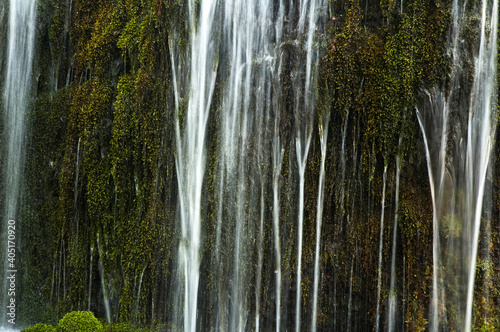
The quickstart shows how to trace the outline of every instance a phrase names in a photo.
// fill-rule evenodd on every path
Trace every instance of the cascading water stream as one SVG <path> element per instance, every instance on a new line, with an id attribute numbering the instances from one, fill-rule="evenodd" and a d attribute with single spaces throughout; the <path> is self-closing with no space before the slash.
<path id="1" fill-rule="evenodd" d="M 395 193 L 395 212 L 393 230 L 392 250 L 391 257 L 391 271 L 390 280 L 389 299 L 388 312 L 389 310 L 388 321 L 388 331 L 391 332 L 395 330 L 396 309 L 396 298 L 395 283 L 396 277 L 395 273 L 396 257 L 396 251 L 397 231 L 398 227 L 399 207 L 399 188 L 400 182 L 401 160 L 399 153 L 396 158 L 396 184 Z M 402 138 L 400 136 L 399 145 L 401 147 Z"/>
<path id="2" fill-rule="evenodd" d="M 380 229 L 379 252 L 378 266 L 377 281 L 377 293 L 376 316 L 376 324 L 375 331 L 379 331 L 380 323 L 380 304 L 381 282 L 382 265 L 383 245 L 383 233 L 384 223 L 385 201 L 386 188 L 387 172 L 387 165 L 385 165 L 383 175 L 383 186 L 382 193 L 381 210 Z"/>
<path id="3" fill-rule="evenodd" d="M 442 293 L 443 289 L 441 276 L 442 272 L 440 253 L 439 233 L 438 222 L 440 217 L 442 190 L 444 180 L 448 118 L 448 107 L 444 106 L 443 96 L 439 93 L 434 97 L 432 93 L 426 93 L 428 108 L 424 111 L 431 113 L 428 116 L 432 119 L 424 119 L 424 114 L 417 109 L 417 115 L 422 132 L 426 151 L 429 179 L 433 208 L 433 278 L 431 306 L 431 331 L 437 331 L 438 327 L 439 307 L 438 309 L 439 298 L 443 297 Z M 429 137 L 436 134 L 441 135 L 433 140 L 439 142 L 438 146 L 430 146 Z M 426 126 L 430 126 L 428 134 L 426 131 Z"/>
<path id="4" fill-rule="evenodd" d="M 318 50 L 313 47 L 313 43 L 318 23 L 318 8 L 323 8 L 322 2 L 318 0 L 305 1 L 300 2 L 300 12 L 297 41 L 304 32 L 306 18 L 308 23 L 306 46 L 305 75 L 303 86 L 300 79 L 303 60 L 299 57 L 297 65 L 299 69 L 296 73 L 294 87 L 296 98 L 294 113 L 297 122 L 295 142 L 299 177 L 299 200 L 298 223 L 298 243 L 297 266 L 295 330 L 300 331 L 301 320 L 302 262 L 303 230 L 304 196 L 304 177 L 309 149 L 312 137 L 314 114 L 315 96 L 312 90 L 311 84 L 313 79 L 313 71 L 315 70 L 318 57 Z M 301 103 L 301 98 L 303 98 L 303 103 Z"/>
<path id="5" fill-rule="evenodd" d="M 79 232 L 79 218 L 77 206 L 78 206 L 78 187 L 79 179 L 80 157 L 80 152 L 81 138 L 78 139 L 77 150 L 76 160 L 75 171 L 75 177 L 74 192 L 73 209 L 73 213 L 75 218 L 76 230 L 76 237 L 78 240 Z"/>
<path id="6" fill-rule="evenodd" d="M 282 165 L 284 150 L 281 146 L 278 135 L 275 135 L 273 142 L 273 222 L 274 244 L 276 264 L 275 272 L 276 288 L 276 331 L 280 331 L 281 313 L 281 277 L 282 273 L 281 268 L 281 254 L 280 235 L 279 224 L 280 210 L 279 212 L 280 200 L 279 195 L 280 189 L 280 185 L 279 181 Z M 276 125 L 275 132 L 276 133 L 280 125 Z"/>
<path id="7" fill-rule="evenodd" d="M 491 13 L 486 12 L 489 10 L 488 1 L 483 0 L 481 15 L 481 31 L 479 53 L 475 63 L 475 74 L 471 98 L 471 106 L 472 110 L 469 114 L 469 133 L 468 138 L 467 161 L 468 172 L 471 176 L 468 180 L 469 197 L 474 197 L 475 201 L 472 206 L 474 222 L 472 228 L 473 232 L 470 241 L 472 247 L 469 266 L 465 328 L 466 332 L 471 329 L 475 273 L 479 234 L 483 205 L 486 176 L 495 134 L 496 122 L 496 97 L 497 91 L 496 80 L 497 58 L 498 49 L 497 42 L 498 18 L 498 0 L 494 0 L 491 6 Z"/>
<path id="8" fill-rule="evenodd" d="M 279 131 L 280 125 L 280 115 L 278 111 L 275 116 L 274 130 L 272 142 L 272 177 L 273 199 L 273 230 L 275 262 L 275 283 L 276 294 L 275 309 L 276 331 L 281 331 L 281 281 L 282 276 L 281 263 L 280 219 L 280 180 L 284 151 L 280 141 L 280 135 Z M 276 36 L 278 44 L 281 44 L 281 40 L 283 35 L 284 7 L 283 0 L 280 0 L 280 4 L 278 14 L 278 23 L 276 26 Z M 282 70 L 282 65 L 281 56 L 275 56 L 275 61 L 277 61 L 276 77 L 280 77 Z M 275 90 L 275 98 L 273 98 L 273 105 L 274 109 L 279 109 L 279 93 Z"/>
<path id="9" fill-rule="evenodd" d="M 276 329 L 281 330 L 282 306 L 282 254 L 283 249 L 280 218 L 281 172 L 285 149 L 280 142 L 280 114 L 283 107 L 283 86 L 276 83 L 282 74 L 284 60 L 288 54 L 290 45 L 300 47 L 294 66 L 293 88 L 297 98 L 293 106 L 297 118 L 296 135 L 297 161 L 299 165 L 299 216 L 297 272 L 299 286 L 301 277 L 302 233 L 306 163 L 313 130 L 315 109 L 313 88 L 318 52 L 314 42 L 321 16 L 322 0 L 305 1 L 299 4 L 303 28 L 285 27 L 285 12 L 294 16 L 294 4 L 283 1 L 257 0 L 242 1 L 230 0 L 223 2 L 205 0 L 197 2 L 189 1 L 189 19 L 190 47 L 186 53 L 175 41 L 179 39 L 176 28 L 172 27 L 169 39 L 176 110 L 176 163 L 179 188 L 179 209 L 181 236 L 179 251 L 179 267 L 184 278 L 184 331 L 193 331 L 198 327 L 196 313 L 200 260 L 200 245 L 202 220 L 200 199 L 205 163 L 204 138 L 217 66 L 210 68 L 209 64 L 224 63 L 217 75 L 221 82 L 219 112 L 220 139 L 217 144 L 216 180 L 215 249 L 212 258 L 216 264 L 207 267 L 217 290 L 216 298 L 207 300 L 215 306 L 214 331 L 243 331 L 250 327 L 260 330 L 263 285 L 265 226 L 265 205 L 266 179 L 271 178 L 273 195 L 272 236 L 274 246 L 276 301 Z M 285 32 L 297 33 L 294 43 L 287 43 L 284 38 Z M 300 313 L 301 287 L 297 287 L 298 318 Z M 326 161 L 326 135 L 325 131 L 324 155 Z M 248 260 L 253 254 L 257 261 Z M 265 165 L 272 161 L 272 168 Z M 260 214 L 253 213 L 260 207 Z M 218 36 L 219 23 L 222 32 Z"/>
<path id="10" fill-rule="evenodd" d="M 89 271 L 89 278 L 88 297 L 88 305 L 87 310 L 90 311 L 91 306 L 92 282 L 93 258 L 93 254 L 94 248 L 92 245 L 90 248 Z"/>
<path id="11" fill-rule="evenodd" d="M 110 301 L 108 291 L 108 285 L 105 279 L 105 272 L 104 265 L 103 261 L 105 256 L 104 250 L 101 245 L 100 243 L 99 234 L 97 236 L 97 244 L 99 256 L 99 261 L 98 263 L 100 276 L 101 278 L 101 287 L 106 316 L 107 323 L 111 323 L 112 318 Z"/>
<path id="12" fill-rule="evenodd" d="M 327 144 L 329 122 L 330 118 L 330 113 L 328 110 L 322 120 L 321 118 L 319 131 L 320 135 L 321 157 L 321 162 L 319 178 L 318 199 L 317 204 L 316 227 L 316 244 L 315 249 L 314 272 L 313 297 L 312 322 L 311 327 L 311 331 L 316 331 L 317 323 L 317 309 L 318 299 L 319 277 L 319 262 L 321 243 L 321 234 L 323 213 L 325 180 L 325 168 Z"/>
<path id="13" fill-rule="evenodd" d="M 347 311 L 348 309 L 347 320 L 347 332 L 350 332 L 351 330 L 352 306 L 353 308 L 352 301 L 352 295 L 353 279 L 353 275 L 355 258 L 357 255 L 357 247 L 356 249 L 356 254 L 352 258 L 350 270 L 349 285 L 349 289 L 348 306 Z"/>
<path id="14" fill-rule="evenodd" d="M 303 149 L 299 138 L 296 141 L 297 158 L 299 173 L 299 203 L 298 226 L 298 243 L 297 266 L 296 300 L 296 312 L 295 316 L 296 330 L 298 332 L 300 331 L 300 323 L 301 301 L 302 279 L 302 270 L 301 272 L 302 261 L 303 227 L 304 199 L 304 176 L 308 152 L 312 135 L 312 130 L 307 137 L 306 141 L 306 145 Z"/>
<path id="15" fill-rule="evenodd" d="M 216 78 L 218 58 L 214 43 L 216 9 L 218 1 L 214 0 L 204 0 L 199 4 L 194 0 L 189 0 L 188 5 L 188 27 L 190 42 L 189 50 L 185 63 L 180 60 L 181 52 L 174 32 L 170 42 L 176 111 L 175 115 L 176 155 L 176 165 L 179 193 L 179 211 L 181 231 L 181 241 L 179 247 L 179 263 L 184 279 L 184 312 L 183 323 L 185 332 L 195 332 L 197 323 L 197 304 L 199 280 L 201 237 L 201 199 L 205 165 L 205 139 L 208 119 Z M 181 109 L 183 83 L 186 84 L 185 89 L 189 91 L 185 113 Z M 188 68 L 181 71 L 181 66 L 189 64 Z M 187 75 L 181 78 L 181 74 Z"/>
<path id="16" fill-rule="evenodd" d="M 14 238 L 9 238 L 13 242 L 7 243 L 8 220 L 13 220 L 14 226 L 19 216 L 19 206 L 23 181 L 23 173 L 25 156 L 26 122 L 26 116 L 31 99 L 33 57 L 35 52 L 34 48 L 36 13 L 36 0 L 9 0 L 8 43 L 7 47 L 3 97 L 3 109 L 4 139 L 6 143 L 4 158 L 4 175 L 3 190 L 4 210 L 2 216 L 2 248 L 6 248 L 1 253 L 3 270 L 2 293 L 0 328 L 13 327 L 12 322 L 6 322 L 8 317 L 6 313 L 7 301 L 11 301 L 15 296 L 7 298 L 7 275 L 9 270 L 17 270 L 19 261 L 14 261 L 11 265 L 7 265 L 7 259 L 3 259 L 9 245 L 17 252 L 20 240 L 19 226 Z"/>
<path id="17" fill-rule="evenodd" d="M 260 202 L 261 206 L 260 217 L 259 230 L 258 237 L 259 239 L 258 248 L 257 277 L 255 295 L 255 313 L 255 327 L 256 332 L 260 332 L 260 314 L 261 302 L 262 280 L 263 256 L 264 249 L 263 245 L 264 231 L 264 217 L 265 213 L 264 202 L 264 187 L 262 182 Z"/>
<path id="18" fill-rule="evenodd" d="M 214 328 L 224 330 L 228 325 L 231 331 L 241 331 L 247 328 L 250 305 L 250 289 L 245 286 L 251 283 L 252 267 L 247 258 L 253 250 L 257 251 L 257 269 L 262 272 L 263 260 L 262 244 L 264 239 L 264 218 L 265 210 L 264 197 L 267 157 L 269 153 L 268 135 L 265 129 L 271 126 L 270 115 L 272 100 L 271 90 L 276 58 L 274 54 L 277 50 L 273 44 L 274 34 L 268 31 L 268 26 L 273 18 L 273 1 L 228 1 L 225 2 L 222 45 L 226 51 L 227 72 L 223 73 L 226 83 L 223 90 L 223 100 L 221 108 L 221 116 L 222 138 L 220 148 L 221 162 L 219 172 L 220 181 L 225 184 L 219 186 L 219 205 L 217 225 L 217 243 L 223 241 L 224 236 L 232 245 L 233 252 L 231 277 L 229 281 L 220 271 L 217 282 L 222 290 L 229 289 L 230 298 L 219 298 L 218 303 L 218 325 Z M 258 272 L 255 278 L 255 330 L 260 328 L 260 304 L 262 275 Z M 223 228 L 234 229 L 234 235 L 231 239 L 221 233 Z M 253 211 L 260 206 L 260 218 L 255 218 Z M 219 255 L 217 259 L 222 265 L 225 258 Z M 283 17 L 279 15 L 277 25 L 281 25 Z M 250 242 L 250 238 L 257 238 L 256 242 Z M 249 150 L 249 146 L 256 147 Z"/>
<path id="19" fill-rule="evenodd" d="M 347 132 L 347 128 L 349 116 L 349 111 L 347 111 L 344 121 L 342 132 L 342 136 L 340 156 L 341 179 L 339 188 L 340 192 L 339 194 L 340 198 L 339 199 L 339 205 L 342 212 L 340 223 L 340 234 L 343 230 L 344 212 L 345 204 L 344 206 L 345 196 L 345 191 L 346 183 L 345 185 L 346 169 L 346 161 L 345 144 Z"/>
<path id="20" fill-rule="evenodd" d="M 451 31 L 452 41 L 450 46 L 453 62 L 450 89 L 446 97 L 438 91 L 427 92 L 423 107 L 418 109 L 417 113 L 425 144 L 433 206 L 433 289 L 431 309 L 431 331 L 448 328 L 471 331 L 474 294 L 474 284 L 479 233 L 483 211 L 484 192 L 486 177 L 496 126 L 496 79 L 498 0 L 482 1 L 479 8 L 472 8 L 480 17 L 480 34 L 478 39 L 477 54 L 470 55 L 461 46 L 463 30 L 471 16 L 464 3 L 454 0 L 452 8 L 453 23 Z M 467 74 L 462 70 L 473 57 L 474 78 L 471 91 L 462 91 L 461 81 Z M 453 273 L 446 272 L 453 269 Z"/>

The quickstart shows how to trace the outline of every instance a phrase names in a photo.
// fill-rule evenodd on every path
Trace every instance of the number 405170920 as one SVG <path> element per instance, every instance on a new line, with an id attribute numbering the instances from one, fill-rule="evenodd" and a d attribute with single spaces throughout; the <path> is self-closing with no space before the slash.
<path id="1" fill-rule="evenodd" d="M 15 221 L 13 220 L 9 220 L 8 223 L 8 260 L 12 267 L 13 263 L 14 265 L 16 253 L 15 252 Z"/>

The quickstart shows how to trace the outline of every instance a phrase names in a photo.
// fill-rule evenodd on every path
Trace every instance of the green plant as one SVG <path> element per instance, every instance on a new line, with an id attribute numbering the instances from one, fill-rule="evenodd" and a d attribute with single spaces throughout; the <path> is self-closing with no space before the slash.
<path id="1" fill-rule="evenodd" d="M 86 311 L 75 311 L 66 314 L 59 322 L 58 329 L 61 332 L 94 332 L 101 331 L 103 328 L 102 323 L 98 321 L 92 312 Z"/>
<path id="2" fill-rule="evenodd" d="M 117 323 L 115 324 L 106 325 L 103 331 L 108 332 L 147 332 L 151 330 L 148 328 L 137 328 L 132 325 L 133 324 L 127 323 Z"/>
<path id="3" fill-rule="evenodd" d="M 56 328 L 50 325 L 45 324 L 41 323 L 39 323 L 33 326 L 29 327 L 28 327 L 22 330 L 21 332 L 56 332 L 57 330 Z"/>

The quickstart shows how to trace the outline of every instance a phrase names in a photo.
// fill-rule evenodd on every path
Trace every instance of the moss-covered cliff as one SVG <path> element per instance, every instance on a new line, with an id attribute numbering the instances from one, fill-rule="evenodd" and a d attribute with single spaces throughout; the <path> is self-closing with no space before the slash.
<path id="1" fill-rule="evenodd" d="M 19 255 L 23 267 L 19 317 L 26 323 L 54 323 L 71 310 L 91 310 L 99 318 L 145 326 L 164 324 L 168 330 L 176 328 L 174 291 L 180 282 L 176 269 L 179 241 L 173 79 L 169 44 L 173 28 L 179 34 L 180 48 L 186 48 L 186 2 L 177 0 L 38 0 L 36 94 L 29 117 L 30 125 L 22 219 L 22 245 Z M 396 254 L 397 325 L 416 332 L 428 328 L 432 278 L 432 206 L 424 145 L 416 114 L 425 89 L 448 87 L 451 61 L 448 52 L 451 0 L 366 0 L 329 0 L 327 29 L 317 39 L 321 48 L 317 84 L 317 101 L 313 135 L 305 176 L 305 217 L 302 262 L 303 322 L 310 321 L 316 230 L 316 213 L 321 155 L 318 125 L 326 112 L 330 112 L 321 252 L 318 327 L 322 330 L 371 330 L 375 327 L 380 232 L 383 232 L 380 311 L 385 323 L 389 294 L 393 225 L 396 210 L 399 215 Z M 203 331 L 215 326 L 218 287 L 217 276 L 227 276 L 234 261 L 231 251 L 222 254 L 224 265 L 217 273 L 215 251 L 220 157 L 222 82 L 217 80 L 206 140 L 207 162 L 203 192 L 203 239 L 198 318 Z M 289 91 L 293 68 L 285 66 L 281 77 L 284 105 L 280 111 L 280 135 L 284 153 L 280 182 L 280 221 L 283 275 L 283 326 L 292 329 L 294 318 L 297 235 L 298 175 L 294 136 L 293 97 Z M 476 279 L 475 324 L 477 331 L 499 328 L 499 229 L 494 217 L 499 212 L 498 181 L 494 176 L 487 179 L 493 207 L 484 217 Z M 269 184 L 262 188 L 265 210 L 260 314 L 263 326 L 274 327 L 275 297 L 275 255 L 273 251 L 272 188 Z M 383 168 L 387 167 L 384 227 L 381 231 Z M 257 269 L 256 239 L 249 238 L 248 258 Z M 399 204 L 396 208 L 396 158 L 401 159 Z M 230 241 L 235 225 L 224 225 L 222 241 Z M 256 270 L 249 271 L 250 289 L 255 292 Z M 500 167 L 497 152 L 491 174 Z M 284 47 L 283 56 L 293 58 L 293 51 Z M 249 299 L 252 318 L 255 310 L 253 294 Z M 267 178 L 272 178 L 271 166 L 266 167 Z M 271 156 L 266 156 L 263 163 L 272 164 Z M 249 219 L 259 221 L 258 211 Z M 248 330 L 256 328 L 249 319 Z M 230 279 L 219 283 L 230 286 Z M 258 233 L 257 224 L 250 231 Z"/>

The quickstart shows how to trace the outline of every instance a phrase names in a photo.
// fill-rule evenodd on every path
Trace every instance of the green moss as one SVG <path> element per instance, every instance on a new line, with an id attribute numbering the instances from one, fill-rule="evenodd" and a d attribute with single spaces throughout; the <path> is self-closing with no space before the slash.
<path id="1" fill-rule="evenodd" d="M 103 332 L 148 332 L 153 330 L 150 328 L 138 328 L 129 323 L 119 323 L 115 324 L 111 324 L 104 326 Z M 155 330 L 152 331 L 156 331 L 156 328 Z"/>
<path id="2" fill-rule="evenodd" d="M 57 330 L 56 328 L 50 325 L 45 324 L 41 323 L 39 323 L 35 325 L 24 329 L 20 331 L 23 332 L 56 332 Z"/>
<path id="3" fill-rule="evenodd" d="M 92 312 L 86 311 L 75 311 L 66 314 L 59 322 L 58 331 L 65 332 L 100 332 L 103 328 L 102 323 L 94 316 Z"/>

